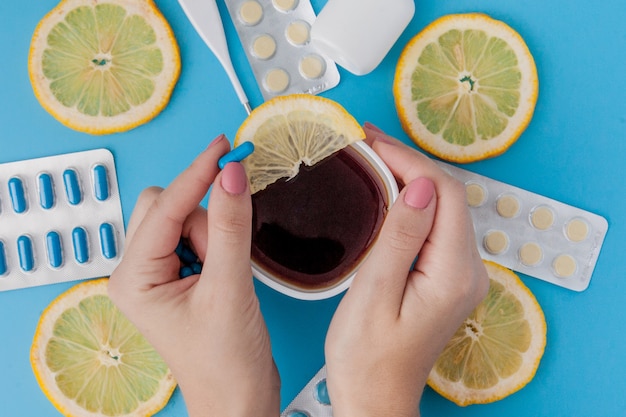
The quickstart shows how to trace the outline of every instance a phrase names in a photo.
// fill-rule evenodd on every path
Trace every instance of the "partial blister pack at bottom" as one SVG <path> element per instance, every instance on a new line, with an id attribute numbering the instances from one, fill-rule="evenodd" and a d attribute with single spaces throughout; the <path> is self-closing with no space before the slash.
<path id="1" fill-rule="evenodd" d="M 331 404 L 326 385 L 326 366 L 324 365 L 312 379 L 307 384 L 287 407 L 281 414 L 281 417 L 333 417 Z"/>

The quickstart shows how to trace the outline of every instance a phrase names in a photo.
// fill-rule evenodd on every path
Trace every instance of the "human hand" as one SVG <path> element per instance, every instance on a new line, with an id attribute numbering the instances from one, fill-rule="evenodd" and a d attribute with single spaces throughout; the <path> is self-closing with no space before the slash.
<path id="1" fill-rule="evenodd" d="M 129 222 L 124 258 L 110 278 L 109 291 L 111 299 L 157 350 L 169 366 L 178 382 L 191 416 L 278 416 L 280 412 L 280 380 L 272 356 L 269 336 L 254 290 L 250 261 L 251 227 L 252 210 L 248 180 L 240 163 L 230 163 L 219 173 L 217 159 L 229 150 L 229 143 L 222 134 L 166 189 L 151 187 L 142 192 Z M 203 263 L 202 273 L 179 279 L 180 260 L 174 252 L 181 236 L 189 241 Z M 207 211 L 198 206 L 213 183 Z"/>
<path id="2" fill-rule="evenodd" d="M 327 384 L 335 417 L 350 416 L 418 416 L 420 399 L 428 375 L 438 356 L 463 321 L 487 293 L 489 281 L 475 243 L 473 226 L 467 207 L 464 187 L 427 157 L 392 138 L 373 126 L 366 123 L 367 140 L 401 183 L 406 185 L 388 214 L 374 248 L 362 266 L 334 315 L 326 339 Z"/>

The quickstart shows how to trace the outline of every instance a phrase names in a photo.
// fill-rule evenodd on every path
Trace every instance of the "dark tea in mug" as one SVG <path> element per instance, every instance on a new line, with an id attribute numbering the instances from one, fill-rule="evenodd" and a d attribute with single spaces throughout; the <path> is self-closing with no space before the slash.
<path id="1" fill-rule="evenodd" d="M 289 180 L 283 179 L 252 195 L 253 213 L 252 259 L 254 272 L 257 277 L 279 291 L 297 298 L 308 299 L 326 298 L 345 290 L 378 235 L 387 211 L 398 193 L 395 180 L 384 164 L 366 144 L 358 142 L 337 152 L 313 166 L 301 166 L 298 175 Z"/>

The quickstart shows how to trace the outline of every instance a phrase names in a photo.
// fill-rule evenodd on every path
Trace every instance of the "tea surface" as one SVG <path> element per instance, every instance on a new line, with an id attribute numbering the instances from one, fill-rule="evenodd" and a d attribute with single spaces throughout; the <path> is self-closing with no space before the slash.
<path id="1" fill-rule="evenodd" d="M 312 289 L 331 285 L 353 269 L 361 259 L 365 250 L 375 238 L 382 223 L 386 209 L 382 181 L 357 161 L 353 151 L 343 149 L 312 167 L 302 166 L 297 176 L 289 181 L 281 180 L 253 195 L 253 233 L 252 258 L 257 264 L 282 278 L 287 284 L 306 289 Z"/>

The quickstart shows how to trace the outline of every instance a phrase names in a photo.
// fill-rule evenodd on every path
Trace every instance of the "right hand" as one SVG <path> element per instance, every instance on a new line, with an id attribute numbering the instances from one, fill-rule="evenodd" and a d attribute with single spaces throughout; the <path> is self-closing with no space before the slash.
<path id="1" fill-rule="evenodd" d="M 373 126 L 365 124 L 367 140 L 389 167 L 399 182 L 406 185 L 388 214 L 375 245 L 340 304 L 331 322 L 326 341 L 327 383 L 335 417 L 350 416 L 419 416 L 419 401 L 429 373 L 437 358 L 453 334 L 488 292 L 489 280 L 476 246 L 473 225 L 467 206 L 464 186 L 422 154 L 392 138 Z"/>

